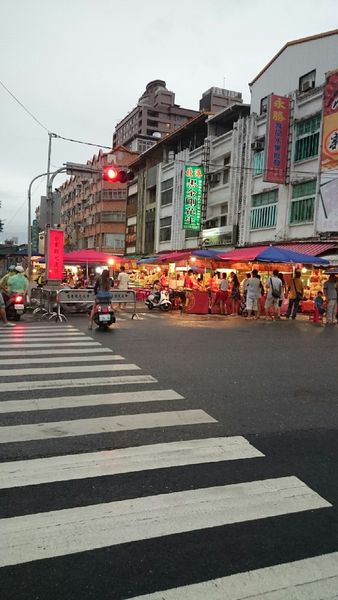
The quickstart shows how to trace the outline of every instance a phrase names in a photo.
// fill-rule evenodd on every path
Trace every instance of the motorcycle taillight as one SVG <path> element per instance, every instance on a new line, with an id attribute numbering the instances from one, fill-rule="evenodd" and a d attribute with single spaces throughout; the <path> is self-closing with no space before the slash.
<path id="1" fill-rule="evenodd" d="M 17 295 L 15 298 L 15 303 L 22 303 L 23 301 L 23 296 L 21 295 Z"/>

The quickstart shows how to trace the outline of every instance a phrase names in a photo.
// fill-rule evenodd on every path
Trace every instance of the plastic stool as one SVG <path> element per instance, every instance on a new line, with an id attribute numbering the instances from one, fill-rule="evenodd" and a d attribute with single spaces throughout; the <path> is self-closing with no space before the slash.
<path id="1" fill-rule="evenodd" d="M 310 313 L 309 316 L 309 321 L 316 323 L 323 322 L 323 315 L 320 314 L 317 308 L 315 308 L 313 313 Z"/>

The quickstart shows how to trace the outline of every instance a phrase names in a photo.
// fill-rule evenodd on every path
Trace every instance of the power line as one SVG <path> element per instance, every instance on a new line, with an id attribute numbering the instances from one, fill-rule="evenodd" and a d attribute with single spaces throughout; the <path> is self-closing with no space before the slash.
<path id="1" fill-rule="evenodd" d="M 111 146 L 101 145 L 103 144 L 97 144 L 81 141 L 69 138 L 64 137 L 57 134 L 53 134 L 55 135 L 52 137 L 58 138 L 63 140 L 68 141 L 75 143 L 91 146 L 99 148 L 103 148 L 111 150 L 112 149 Z"/>
<path id="2" fill-rule="evenodd" d="M 90 146 L 107 149 L 111 150 L 111 146 L 108 146 L 100 144 L 96 144 L 82 141 L 64 137 L 54 133 L 51 133 L 50 129 L 45 126 L 15 95 L 15 94 L 11 92 L 5 84 L 0 80 L 1 85 L 7 92 L 23 109 L 36 123 L 55 138 L 58 138 L 63 140 Z"/>
<path id="3" fill-rule="evenodd" d="M 23 110 L 31 116 L 37 124 L 41 126 L 45 131 L 49 132 L 49 129 L 37 119 L 29 109 L 11 92 L 1 80 L 0 81 L 1 86 L 7 91 L 7 92 L 23 109 Z"/>

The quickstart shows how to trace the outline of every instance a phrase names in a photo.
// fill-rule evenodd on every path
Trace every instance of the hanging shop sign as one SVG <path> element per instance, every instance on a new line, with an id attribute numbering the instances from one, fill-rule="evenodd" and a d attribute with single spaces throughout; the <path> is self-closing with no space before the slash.
<path id="1" fill-rule="evenodd" d="M 63 276 L 63 267 L 64 245 L 64 233 L 62 229 L 48 229 L 47 246 L 47 277 L 48 281 L 62 280 Z"/>
<path id="2" fill-rule="evenodd" d="M 338 181 L 336 174 L 338 167 L 338 70 L 327 74 L 323 98 L 323 118 L 321 160 L 321 173 L 319 193 L 319 200 L 317 222 L 317 230 L 320 232 L 334 232 L 338 231 Z"/>
<path id="3" fill-rule="evenodd" d="M 194 230 L 199 231 L 201 228 L 202 204 L 203 197 L 204 175 L 204 168 L 201 166 L 192 166 L 186 165 L 184 173 L 184 186 L 183 209 L 183 229 L 188 230 Z"/>
<path id="4" fill-rule="evenodd" d="M 263 181 L 283 184 L 286 180 L 288 141 L 289 122 L 290 108 L 290 102 L 289 98 L 273 94 L 269 96 L 267 137 L 265 167 Z"/>

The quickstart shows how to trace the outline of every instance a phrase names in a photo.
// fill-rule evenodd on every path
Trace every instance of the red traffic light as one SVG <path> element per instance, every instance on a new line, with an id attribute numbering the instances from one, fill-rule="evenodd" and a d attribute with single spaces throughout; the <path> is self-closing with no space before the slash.
<path id="1" fill-rule="evenodd" d="M 134 173 L 127 169 L 122 169 L 122 168 L 109 165 L 103 165 L 102 176 L 104 181 L 112 183 L 126 183 L 134 178 Z"/>

